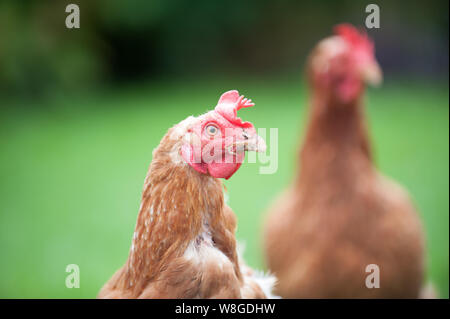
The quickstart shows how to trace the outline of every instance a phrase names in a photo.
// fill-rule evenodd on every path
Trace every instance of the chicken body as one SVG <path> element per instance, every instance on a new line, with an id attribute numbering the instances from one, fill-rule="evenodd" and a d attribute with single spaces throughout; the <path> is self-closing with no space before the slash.
<path id="1" fill-rule="evenodd" d="M 236 219 L 231 209 L 224 202 L 222 181 L 210 175 L 199 172 L 181 158 L 181 147 L 186 144 L 186 134 L 198 120 L 191 117 L 170 129 L 154 152 L 152 162 L 145 180 L 142 201 L 128 259 L 124 266 L 118 270 L 100 291 L 97 298 L 266 298 L 265 294 L 257 282 L 258 278 L 247 272 L 243 273 L 237 254 L 235 237 Z"/>
<path id="2" fill-rule="evenodd" d="M 424 247 L 421 223 L 406 191 L 394 182 L 378 173 L 372 162 L 370 146 L 362 108 L 362 94 L 358 94 L 351 100 L 342 100 L 326 87 L 314 87 L 314 80 L 309 79 L 313 84 L 310 116 L 305 139 L 300 155 L 300 168 L 293 183 L 275 202 L 270 208 L 264 234 L 266 258 L 269 269 L 277 276 L 278 282 L 276 293 L 285 298 L 418 298 L 423 277 Z M 367 266 L 377 264 L 379 271 L 379 288 L 366 287 L 366 278 L 373 273 Z M 314 52 L 310 63 L 319 62 L 314 55 L 321 55 L 322 47 Z"/>

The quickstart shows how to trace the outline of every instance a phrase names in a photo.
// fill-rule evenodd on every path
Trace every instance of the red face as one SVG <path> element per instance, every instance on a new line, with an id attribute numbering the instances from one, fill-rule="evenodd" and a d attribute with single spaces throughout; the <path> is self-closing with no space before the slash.
<path id="1" fill-rule="evenodd" d="M 349 25 L 338 25 L 336 29 L 337 36 L 325 40 L 319 44 L 319 51 L 315 62 L 314 77 L 316 86 L 323 87 L 333 93 L 342 103 L 347 103 L 357 98 L 363 91 L 365 82 L 376 85 L 381 82 L 382 74 L 374 55 L 373 45 L 366 35 L 362 34 L 356 29 Z"/>
<path id="2" fill-rule="evenodd" d="M 331 59 L 330 66 L 329 79 L 331 86 L 335 88 L 335 92 L 341 101 L 345 103 L 349 102 L 357 98 L 361 93 L 363 89 L 363 84 L 358 70 L 358 66 L 353 57 L 349 52 L 345 52 Z"/>
<path id="3" fill-rule="evenodd" d="M 228 179 L 238 170 L 245 157 L 245 151 L 249 150 L 260 151 L 265 151 L 265 143 L 257 134 L 253 125 L 247 122 L 243 123 L 235 116 L 236 112 L 239 107 L 236 100 L 234 104 L 227 100 L 221 106 L 221 100 L 215 111 L 211 111 L 199 117 L 192 127 L 189 128 L 185 136 L 185 142 L 182 147 L 181 154 L 184 160 L 196 170 L 202 173 L 210 175 L 217 178 L 223 178 Z M 231 92 L 238 92 L 236 91 L 231 91 L 224 94 L 222 97 Z M 223 107 L 223 106 L 225 106 L 225 113 Z"/>

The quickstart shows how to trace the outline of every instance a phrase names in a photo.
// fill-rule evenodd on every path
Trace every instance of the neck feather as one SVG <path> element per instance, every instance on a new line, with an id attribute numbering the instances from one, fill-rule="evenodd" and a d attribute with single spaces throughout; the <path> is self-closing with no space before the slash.
<path id="1" fill-rule="evenodd" d="M 181 137 L 174 140 L 170 130 L 153 154 L 153 159 L 145 180 L 141 204 L 128 260 L 126 266 L 124 285 L 128 288 L 139 290 L 146 281 L 154 279 L 161 271 L 162 267 L 173 259 L 182 256 L 191 241 L 195 240 L 204 230 L 204 226 L 208 225 L 213 236 L 227 233 L 228 242 L 220 243 L 226 255 L 235 255 L 235 246 L 234 230 L 224 229 L 224 202 L 222 184 L 219 180 L 208 175 L 199 173 L 183 161 L 179 155 L 179 151 L 182 141 Z M 233 236 L 228 235 L 230 230 Z"/>
<path id="2" fill-rule="evenodd" d="M 359 165 L 354 165 L 356 162 L 361 163 L 365 166 L 371 166 L 371 155 L 370 144 L 364 116 L 362 103 L 360 98 L 354 100 L 344 104 L 326 94 L 320 94 L 320 92 L 315 92 L 312 99 L 312 106 L 304 144 L 301 150 L 300 159 L 301 159 L 299 181 L 302 180 L 310 181 L 315 178 L 325 180 L 326 177 L 337 176 L 342 177 L 344 172 L 350 177 L 349 182 L 351 182 L 352 169 L 359 169 Z"/>

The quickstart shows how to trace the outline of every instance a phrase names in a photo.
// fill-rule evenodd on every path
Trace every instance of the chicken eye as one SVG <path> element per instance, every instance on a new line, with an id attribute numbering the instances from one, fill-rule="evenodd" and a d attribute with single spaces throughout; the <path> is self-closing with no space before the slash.
<path id="1" fill-rule="evenodd" d="M 212 136 L 216 135 L 219 131 L 219 128 L 217 126 L 213 125 L 207 125 L 205 129 L 207 134 L 211 136 Z"/>

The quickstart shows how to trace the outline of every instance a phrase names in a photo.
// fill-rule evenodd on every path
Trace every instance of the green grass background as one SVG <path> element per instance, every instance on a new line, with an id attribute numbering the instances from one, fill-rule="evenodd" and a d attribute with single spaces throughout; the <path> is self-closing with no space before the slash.
<path id="1" fill-rule="evenodd" d="M 256 102 L 256 108 L 241 111 L 241 118 L 252 121 L 258 127 L 279 128 L 279 166 L 276 175 L 259 175 L 257 164 L 245 164 L 226 184 L 229 191 L 230 205 L 238 216 L 238 239 L 246 242 L 245 258 L 252 267 L 263 268 L 260 233 L 265 209 L 278 192 L 290 182 L 296 163 L 297 150 L 305 122 L 307 96 L 297 77 L 276 80 L 254 79 L 235 79 L 162 81 L 76 97 L 69 95 L 49 98 L 44 102 L 6 101 L 0 119 L 0 298 L 93 298 L 109 277 L 126 261 L 138 210 L 143 182 L 151 157 L 151 153 L 169 127 L 191 114 L 197 115 L 214 107 L 221 92 L 235 88 Z M 441 297 L 448 298 L 449 206 L 449 127 L 448 83 L 413 83 L 388 79 L 381 89 L 370 91 L 367 100 L 369 121 L 377 166 L 385 173 L 406 186 L 418 207 L 426 229 L 428 253 L 428 277 L 438 289 Z M 81 286 L 78 290 L 65 288 L 66 266 L 73 263 L 80 265 Z"/>

